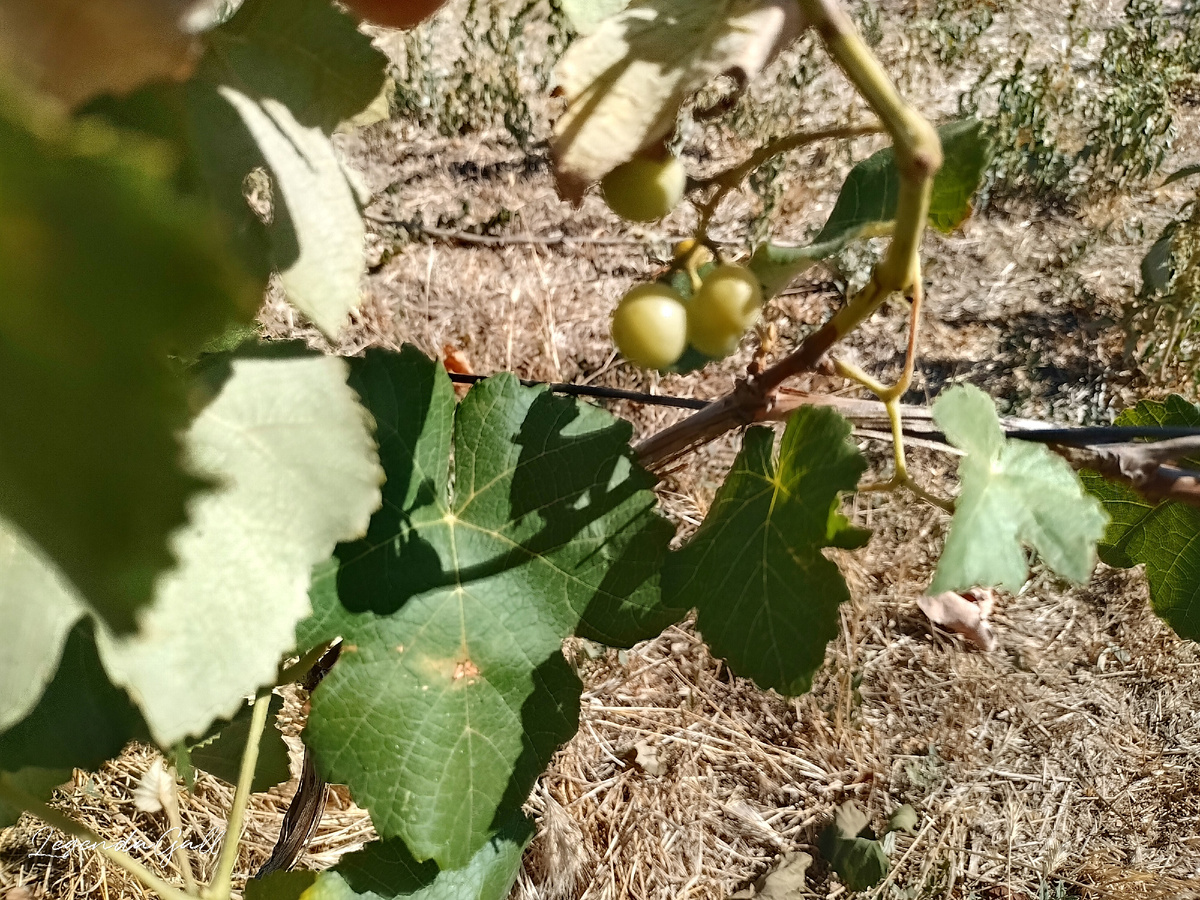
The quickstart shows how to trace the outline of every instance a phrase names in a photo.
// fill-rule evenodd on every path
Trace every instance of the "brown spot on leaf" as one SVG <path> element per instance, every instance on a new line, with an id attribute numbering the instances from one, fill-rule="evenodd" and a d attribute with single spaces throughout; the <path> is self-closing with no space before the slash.
<path id="1" fill-rule="evenodd" d="M 467 677 L 474 678 L 480 674 L 480 670 L 469 658 L 459 662 L 456 666 L 452 677 L 455 682 Z"/>

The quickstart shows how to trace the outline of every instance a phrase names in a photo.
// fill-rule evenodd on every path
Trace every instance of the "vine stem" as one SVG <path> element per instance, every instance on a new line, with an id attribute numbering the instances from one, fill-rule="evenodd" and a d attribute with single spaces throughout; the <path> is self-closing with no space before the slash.
<path id="1" fill-rule="evenodd" d="M 741 381 L 730 394 L 696 414 L 642 441 L 636 449 L 643 467 L 660 471 L 679 456 L 733 429 L 765 418 L 774 403 L 776 389 L 792 376 L 815 369 L 827 351 L 866 321 L 893 292 L 910 290 L 920 279 L 919 251 L 930 204 L 933 180 L 942 163 L 942 150 L 936 131 L 922 116 L 905 103 L 837 0 L 799 0 L 806 21 L 817 31 L 835 61 L 878 116 L 893 140 L 900 180 L 892 240 L 866 285 L 821 327 L 802 342 L 794 352 L 758 376 Z"/>
<path id="2" fill-rule="evenodd" d="M 209 900 L 229 900 L 231 893 L 232 874 L 235 864 L 244 822 L 244 818 L 258 757 L 260 742 L 266 723 L 271 693 L 267 692 L 257 698 L 253 709 L 247 742 L 244 750 L 226 832 L 223 838 L 215 876 L 203 896 Z"/>
<path id="3" fill-rule="evenodd" d="M 6 776 L 0 774 L 0 797 L 9 803 L 32 814 L 63 833 L 87 842 L 111 862 L 123 869 L 164 900 L 194 900 L 196 895 L 172 885 L 152 872 L 148 868 L 100 837 L 85 826 L 39 800 L 10 782 Z"/>
<path id="4" fill-rule="evenodd" d="M 171 765 L 168 769 L 171 785 L 162 800 L 172 831 L 178 836 L 173 848 L 177 866 L 183 878 L 185 891 L 190 895 L 198 894 L 191 858 L 183 836 L 183 826 L 179 803 L 178 786 L 178 774 L 175 766 Z"/>
<path id="5" fill-rule="evenodd" d="M 697 188 L 716 186 L 714 193 L 699 208 L 701 217 L 695 233 L 706 240 L 708 227 L 721 201 L 749 175 L 775 156 L 795 150 L 819 141 L 852 138 L 880 133 L 884 128 L 880 122 L 862 126 L 842 126 L 807 132 L 796 132 L 769 142 L 756 151 L 742 163 L 695 182 Z"/>

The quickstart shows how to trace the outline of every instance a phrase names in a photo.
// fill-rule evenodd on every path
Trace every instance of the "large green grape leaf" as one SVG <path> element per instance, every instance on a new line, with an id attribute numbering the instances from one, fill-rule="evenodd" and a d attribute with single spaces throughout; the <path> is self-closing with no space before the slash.
<path id="1" fill-rule="evenodd" d="M 112 684 L 102 667 L 96 646 L 92 620 L 87 616 L 76 623 L 63 643 L 52 648 L 57 671 L 30 711 L 11 727 L 0 730 L 0 771 L 14 771 L 31 766 L 61 769 L 81 768 L 94 769 L 117 755 L 129 741 L 148 737 L 144 721 L 123 690 Z M 37 595 L 27 597 L 33 606 L 43 601 Z"/>
<path id="2" fill-rule="evenodd" d="M 284 347 L 212 362 L 210 371 L 225 376 L 218 393 L 190 427 L 185 439 L 191 466 L 221 486 L 192 503 L 190 526 L 175 537 L 179 566 L 160 580 L 153 604 L 144 611 L 139 632 L 120 636 L 103 630 L 98 634 L 102 660 L 114 681 L 128 689 L 140 707 L 156 740 L 164 747 L 203 734 L 214 719 L 233 716 L 244 696 L 273 680 L 280 657 L 293 648 L 295 623 L 310 613 L 307 591 L 313 565 L 329 556 L 337 541 L 362 535 L 378 502 L 381 477 L 367 417 L 346 382 L 347 365 L 343 360 Z"/>
<path id="3" fill-rule="evenodd" d="M 1108 517 L 1095 499 L 1086 495 L 1070 464 L 1040 444 L 1006 439 L 990 396 L 970 385 L 953 387 L 937 399 L 932 407 L 933 418 L 952 444 L 968 453 L 959 466 L 961 489 L 949 534 L 929 593 L 997 585 L 1016 593 L 1025 582 L 1029 565 L 1022 545 L 1030 545 L 1054 572 L 1078 582 L 1086 581 L 1095 565 L 1097 541 L 1103 536 Z"/>
<path id="4" fill-rule="evenodd" d="M 776 54 L 799 34 L 802 22 L 798 5 L 792 0 L 634 0 L 624 10 L 600 23 L 591 34 L 573 43 L 556 66 L 556 79 L 569 105 L 556 124 L 551 142 L 559 191 L 563 197 L 577 203 L 589 185 L 674 132 L 678 111 L 684 100 L 718 74 L 738 71 L 750 81 Z"/>
<path id="5" fill-rule="evenodd" d="M 851 525 L 838 511 L 840 492 L 854 489 L 867 463 L 849 441 L 850 425 L 829 408 L 802 407 L 791 416 L 781 442 L 778 461 L 774 460 L 774 431 L 755 427 L 746 432 L 742 449 L 699 530 L 684 548 L 672 554 L 664 570 L 664 594 L 669 602 L 697 607 L 697 625 L 715 654 L 726 658 L 735 673 L 751 678 L 762 687 L 794 695 L 809 690 L 813 673 L 823 662 L 827 642 L 837 634 L 838 605 L 850 597 L 837 565 L 823 556 L 822 548 L 860 546 L 867 534 Z"/>
<path id="6" fill-rule="evenodd" d="M 895 215 L 901 182 L 893 147 L 887 147 L 854 166 L 844 182 L 834 207 L 821 231 L 810 246 L 784 247 L 768 243 L 758 247 L 749 265 L 762 281 L 767 297 L 778 293 L 794 278 L 815 263 L 836 253 L 852 241 L 871 235 L 891 223 Z M 991 149 L 984 124 L 969 118 L 942 125 L 938 130 L 945 161 L 934 179 L 928 222 L 940 231 L 950 233 L 970 215 L 973 198 L 980 185 L 990 157 Z"/>
<path id="7" fill-rule="evenodd" d="M 1100 499 L 1111 520 L 1099 546 L 1100 558 L 1108 565 L 1125 568 L 1144 563 L 1153 610 L 1181 637 L 1200 642 L 1200 515 L 1200 510 L 1188 505 L 1171 501 L 1151 502 L 1125 485 L 1112 482 L 1093 472 L 1085 472 L 1082 479 L 1088 491 Z M 1143 401 L 1118 416 L 1115 424 L 1131 426 L 1169 426 L 1200 427 L 1200 409 L 1179 395 L 1171 395 L 1164 401 Z"/>
<path id="8" fill-rule="evenodd" d="M 458 869 L 442 870 L 433 861 L 417 862 L 401 840 L 377 841 L 368 844 L 361 850 L 343 857 L 335 867 L 318 875 L 314 884 L 304 895 L 305 900 L 506 900 L 520 869 L 523 851 L 533 836 L 534 829 L 525 817 L 517 813 L 484 844 L 464 866 Z"/>
<path id="9" fill-rule="evenodd" d="M 173 144 L 186 162 L 185 186 L 216 204 L 230 218 L 233 246 L 262 278 L 276 268 L 288 298 L 329 336 L 335 336 L 358 301 L 358 284 L 365 271 L 364 228 L 355 193 L 328 137 L 336 125 L 368 108 L 382 90 L 387 60 L 356 27 L 354 20 L 325 0 L 246 0 L 228 22 L 203 35 L 208 48 L 194 76 L 185 85 L 157 85 L 120 100 L 105 99 L 90 109 L 126 127 L 141 129 Z M 243 185 L 250 170 L 261 167 L 270 173 L 271 222 L 265 226 L 247 206 Z"/>
<path id="10" fill-rule="evenodd" d="M 260 298 L 226 251 L 218 223 L 204 208 L 181 199 L 169 185 L 161 158 L 143 141 L 93 122 L 72 128 L 41 115 L 37 126 L 0 92 L 0 347 L 0 513 L 39 547 L 113 629 L 132 629 L 137 608 L 149 600 L 156 576 L 173 563 L 167 536 L 185 521 L 187 497 L 204 483 L 182 469 L 178 436 L 190 419 L 185 387 L 168 354 L 189 355 L 236 321 L 251 320 Z"/>
<path id="11" fill-rule="evenodd" d="M 313 585 L 314 619 L 299 631 L 302 645 L 341 634 L 346 640 L 339 662 L 315 691 L 305 736 L 323 779 L 348 784 L 384 838 L 401 836 L 417 859 L 434 859 L 447 870 L 466 866 L 507 812 L 520 806 L 549 755 L 575 730 L 581 684 L 561 656 L 561 641 L 573 632 L 624 645 L 655 633 L 678 615 L 662 606 L 657 576 L 673 529 L 654 512 L 653 478 L 636 466 L 628 443 L 630 427 L 597 408 L 521 385 L 509 375 L 494 377 L 473 387 L 456 411 L 451 384 L 440 366 L 407 347 L 401 355 L 373 352 L 354 364 L 352 383 L 375 418 L 386 482 L 383 503 L 364 540 L 338 546 L 339 569 L 327 568 Z"/>

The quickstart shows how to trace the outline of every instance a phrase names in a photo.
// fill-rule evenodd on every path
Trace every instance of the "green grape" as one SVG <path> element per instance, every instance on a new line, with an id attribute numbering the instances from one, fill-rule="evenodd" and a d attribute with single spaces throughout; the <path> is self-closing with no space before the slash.
<path id="1" fill-rule="evenodd" d="M 735 351 L 743 334 L 757 322 L 763 300 L 760 285 L 756 276 L 746 268 L 734 265 L 720 265 L 707 274 L 688 306 L 688 340 L 696 349 L 713 358 L 724 358 Z"/>
<path id="2" fill-rule="evenodd" d="M 678 158 L 672 155 L 660 160 L 643 157 L 637 157 L 613 169 L 601 182 L 601 188 L 605 201 L 612 211 L 626 220 L 642 222 L 656 221 L 669 213 L 679 203 L 686 185 L 686 173 Z"/>
<path id="3" fill-rule="evenodd" d="M 617 348 L 628 360 L 644 368 L 663 368 L 671 365 L 679 359 L 687 345 L 688 315 L 681 296 L 666 284 L 654 282 L 636 286 L 623 297 L 612 316 L 612 337 Z"/>

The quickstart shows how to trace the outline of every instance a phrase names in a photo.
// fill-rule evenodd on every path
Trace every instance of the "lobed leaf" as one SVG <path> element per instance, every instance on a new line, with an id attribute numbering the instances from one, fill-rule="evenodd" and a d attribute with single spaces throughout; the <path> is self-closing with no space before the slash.
<path id="1" fill-rule="evenodd" d="M 163 160 L 152 145 L 94 122 L 72 128 L 43 116 L 37 123 L 0 94 L 0 341 L 5 347 L 0 364 L 0 514 L 40 549 L 113 629 L 131 630 L 137 609 L 149 601 L 156 577 L 173 563 L 167 536 L 186 521 L 186 500 L 205 483 L 182 467 L 178 436 L 191 418 L 187 394 L 169 355 L 189 356 L 233 323 L 251 319 L 260 297 L 224 249 L 224 238 L 211 212 L 178 196 L 167 181 Z"/>
<path id="2" fill-rule="evenodd" d="M 59 667 L 63 645 L 69 631 L 85 611 L 71 586 L 40 550 L 8 523 L 0 520 L 0 619 L 6 630 L 5 652 L 0 653 L 0 734 L 27 715 L 35 706 Z"/>
<path id="3" fill-rule="evenodd" d="M 857 164 L 848 175 L 825 225 L 810 245 L 803 247 L 784 247 L 768 243 L 757 248 L 749 264 L 764 285 L 764 296 L 773 296 L 813 264 L 837 253 L 851 242 L 886 230 L 894 219 L 901 181 L 893 147 L 887 147 Z M 942 125 L 938 130 L 944 156 L 943 166 L 935 176 L 928 219 L 930 225 L 946 233 L 953 231 L 970 215 L 972 200 L 980 185 L 990 157 L 991 148 L 983 122 L 969 118 Z"/>
<path id="4" fill-rule="evenodd" d="M 741 450 L 699 530 L 684 548 L 670 556 L 663 574 L 664 595 L 671 605 L 697 607 L 697 625 L 716 656 L 725 657 L 734 671 L 767 688 L 794 695 L 808 691 L 814 671 L 823 663 L 827 642 L 837 635 L 838 605 L 850 597 L 838 567 L 823 555 L 823 548 L 860 546 L 868 535 L 850 525 L 838 511 L 840 492 L 854 489 L 867 464 L 849 440 L 850 425 L 831 408 L 802 407 L 790 418 L 781 442 L 778 460 L 773 459 L 774 432 L 766 427 L 747 430 Z"/>
<path id="5" fill-rule="evenodd" d="M 369 842 L 362 850 L 345 857 L 332 869 L 320 874 L 305 896 L 305 900 L 404 900 L 506 900 L 520 870 L 523 851 L 533 837 L 534 827 L 525 817 L 517 813 L 498 829 L 464 866 L 458 869 L 439 869 L 433 861 L 417 862 L 401 840 Z"/>
<path id="6" fill-rule="evenodd" d="M 232 784 L 237 785 L 242 759 L 249 735 L 254 703 L 250 702 L 243 705 L 229 722 L 223 723 L 215 734 L 187 748 L 186 757 L 189 765 Z M 259 754 L 250 790 L 258 794 L 290 779 L 290 764 L 289 751 L 281 732 L 275 723 L 283 705 L 283 698 L 274 693 L 270 698 L 266 726 L 260 740 Z"/>
<path id="7" fill-rule="evenodd" d="M 338 568 L 326 567 L 313 586 L 314 617 L 298 634 L 307 646 L 340 634 L 346 641 L 340 660 L 314 693 L 306 738 L 323 779 L 348 784 L 384 838 L 402 837 L 417 859 L 434 859 L 447 870 L 466 866 L 507 813 L 519 808 L 550 755 L 575 730 L 581 684 L 560 655 L 561 641 L 574 632 L 624 646 L 656 633 L 679 614 L 663 606 L 657 576 L 673 529 L 654 512 L 653 479 L 637 467 L 628 444 L 629 426 L 594 407 L 522 386 L 510 375 L 494 377 L 473 387 L 456 411 L 452 386 L 440 366 L 409 347 L 398 355 L 372 351 L 354 364 L 353 384 L 377 422 L 381 459 L 388 475 L 382 506 L 363 540 L 338 546 Z"/>
<path id="8" fill-rule="evenodd" d="M 1067 462 L 1040 444 L 1006 439 L 991 399 L 979 389 L 969 385 L 952 387 L 936 400 L 931 413 L 952 444 L 968 453 L 959 466 L 961 492 L 946 543 L 928 594 L 964 590 L 979 586 L 1000 586 L 1016 593 L 1026 580 L 1028 564 L 1022 545 L 1030 545 L 1054 572 L 1078 582 L 1086 581 L 1094 567 L 1096 542 L 1103 536 L 1108 517 L 1098 502 L 1085 494 L 1078 478 Z"/>
<path id="9" fill-rule="evenodd" d="M 1125 485 L 1111 482 L 1093 472 L 1084 472 L 1083 480 L 1088 492 L 1101 500 L 1111 520 L 1099 546 L 1099 556 L 1107 564 L 1121 569 L 1144 563 L 1152 608 L 1180 637 L 1195 641 L 1200 640 L 1200 545 L 1195 538 L 1200 532 L 1200 509 L 1172 501 L 1151 502 Z M 1164 401 L 1144 401 L 1118 415 L 1116 425 L 1200 427 L 1200 409 L 1179 395 L 1171 395 Z"/>
<path id="10" fill-rule="evenodd" d="M 140 714 L 124 691 L 112 684 L 102 666 L 97 650 L 92 620 L 86 616 L 74 624 L 64 641 L 53 647 L 52 658 L 56 667 L 53 677 L 26 714 L 10 726 L 0 729 L 0 771 L 14 771 L 28 767 L 75 768 L 94 769 L 118 754 L 130 740 L 148 738 L 147 728 Z M 26 598 L 30 605 L 41 605 L 44 599 L 36 594 Z M 71 604 L 70 609 L 80 610 L 79 604 Z"/>
<path id="11" fill-rule="evenodd" d="M 589 185 L 603 178 L 609 171 L 673 134 L 678 110 L 685 99 L 717 75 L 734 72 L 749 80 L 799 35 L 802 23 L 796 0 L 634 0 L 624 10 L 600 23 L 591 34 L 573 43 L 556 66 L 556 79 L 567 101 L 567 109 L 555 125 L 551 145 L 559 194 L 577 204 Z"/>
<path id="12" fill-rule="evenodd" d="M 346 362 L 285 347 L 211 362 L 209 374 L 224 376 L 216 397 L 196 419 L 185 438 L 192 467 L 222 486 L 193 503 L 191 524 L 174 540 L 180 566 L 160 580 L 153 604 L 143 614 L 140 631 L 131 635 L 99 634 L 100 652 L 111 678 L 135 695 L 155 739 L 164 747 L 204 733 L 215 719 L 232 717 L 246 695 L 273 681 L 280 656 L 294 648 L 295 624 L 310 613 L 307 590 L 313 565 L 329 556 L 337 541 L 362 534 L 378 502 L 381 477 L 367 418 L 346 381 Z"/>
<path id="13" fill-rule="evenodd" d="M 327 335 L 334 338 L 359 298 L 359 281 L 365 272 L 364 231 L 356 193 L 328 137 L 334 129 L 373 104 L 385 82 L 386 59 L 357 28 L 353 19 L 324 0 L 246 0 L 229 21 L 205 34 L 207 50 L 194 76 L 184 85 L 156 85 L 123 100 L 103 100 L 91 109 L 126 127 L 140 129 L 170 144 L 185 162 L 182 186 L 217 207 L 228 219 L 232 251 L 240 254 L 264 284 L 271 270 L 278 269 L 287 297 Z M 244 197 L 246 177 L 257 168 L 269 173 L 269 222 L 262 222 Z"/>

